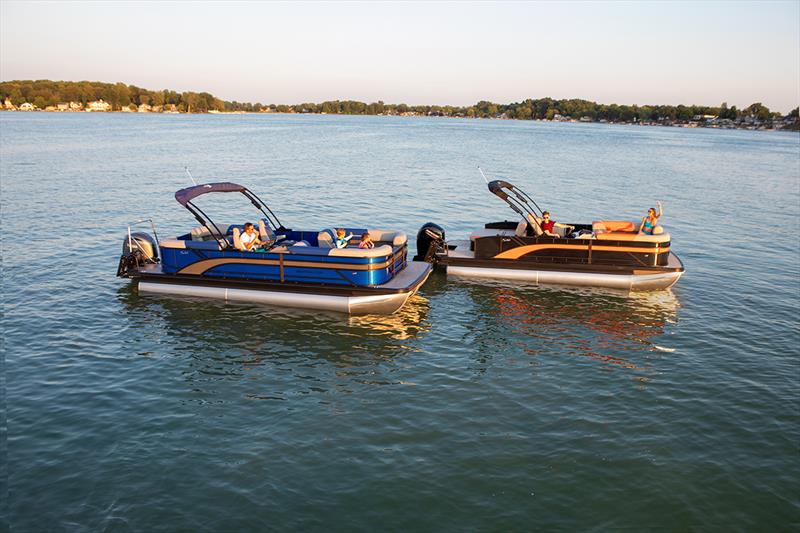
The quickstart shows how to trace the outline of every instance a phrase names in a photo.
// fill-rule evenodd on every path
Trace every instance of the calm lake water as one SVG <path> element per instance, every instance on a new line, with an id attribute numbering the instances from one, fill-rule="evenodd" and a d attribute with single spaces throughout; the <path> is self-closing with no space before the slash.
<path id="1" fill-rule="evenodd" d="M 794 134 L 503 121 L 316 116 L 199 116 L 0 113 L 0 176 L 2 180 L 2 320 L 7 430 L 2 466 L 3 518 L 16 531 L 471 530 L 788 530 L 800 527 L 800 422 L 798 347 L 800 343 L 800 136 Z M 436 273 L 400 313 L 389 317 L 359 317 L 272 309 L 249 305 L 140 296 L 114 274 L 128 221 L 151 215 L 161 236 L 185 232 L 195 221 L 173 199 L 174 190 L 190 185 L 186 164 L 198 181 L 235 181 L 249 186 L 271 205 L 287 227 L 314 229 L 342 225 L 404 229 L 411 237 L 429 219 L 445 227 L 449 238 L 461 238 L 484 222 L 514 217 L 501 201 L 489 194 L 475 166 L 526 189 L 557 220 L 569 223 L 605 218 L 640 218 L 656 199 L 664 201 L 664 222 L 688 271 L 672 291 L 626 297 L 610 293 L 463 282 Z M 226 222 L 254 218 L 226 200 L 208 210 Z"/>

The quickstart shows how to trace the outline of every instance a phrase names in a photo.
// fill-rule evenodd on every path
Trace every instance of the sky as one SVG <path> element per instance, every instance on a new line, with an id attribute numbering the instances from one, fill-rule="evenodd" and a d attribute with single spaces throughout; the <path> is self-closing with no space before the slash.
<path id="1" fill-rule="evenodd" d="M 153 90 L 206 91 L 225 100 L 282 104 L 344 99 L 414 104 L 469 105 L 483 99 L 505 104 L 530 98 L 583 98 L 601 103 L 718 105 L 723 101 L 741 108 L 757 101 L 784 113 L 800 104 L 800 0 L 749 2 L 441 2 L 302 3 L 252 2 L 24 2 L 0 0 L 0 80 L 29 79 L 122 82 Z"/>

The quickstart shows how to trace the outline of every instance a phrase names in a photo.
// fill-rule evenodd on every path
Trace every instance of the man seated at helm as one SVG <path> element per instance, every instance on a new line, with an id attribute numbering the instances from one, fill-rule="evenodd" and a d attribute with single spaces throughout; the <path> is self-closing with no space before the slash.
<path id="1" fill-rule="evenodd" d="M 244 232 L 241 234 L 240 239 L 242 245 L 246 251 L 254 251 L 259 246 L 268 245 L 264 241 L 260 240 L 258 233 L 255 230 L 253 223 L 247 221 L 244 225 Z"/>

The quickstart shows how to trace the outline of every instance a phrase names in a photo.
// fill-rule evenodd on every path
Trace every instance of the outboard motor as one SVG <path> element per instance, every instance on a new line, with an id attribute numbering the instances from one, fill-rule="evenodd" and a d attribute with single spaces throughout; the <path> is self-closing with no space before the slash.
<path id="1" fill-rule="evenodd" d="M 444 251 L 445 241 L 445 230 L 440 226 L 432 222 L 428 222 L 421 227 L 417 234 L 417 254 L 414 258 L 415 261 L 423 260 L 429 262 L 436 262 L 436 252 Z"/>
<path id="2" fill-rule="evenodd" d="M 158 256 L 158 247 L 156 241 L 149 234 L 142 232 L 134 232 L 124 238 L 120 260 L 117 273 L 117 277 L 128 277 L 129 271 L 139 266 L 149 263 L 156 263 L 159 261 Z"/>

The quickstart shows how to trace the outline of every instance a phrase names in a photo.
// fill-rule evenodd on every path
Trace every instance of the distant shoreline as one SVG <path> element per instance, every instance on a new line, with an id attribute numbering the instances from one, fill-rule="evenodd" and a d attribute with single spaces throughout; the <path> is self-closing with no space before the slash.
<path id="1" fill-rule="evenodd" d="M 115 114 L 197 115 L 279 115 L 283 116 L 304 115 L 359 116 L 411 117 L 428 117 L 433 118 L 456 119 L 502 120 L 553 123 L 578 123 L 641 126 L 674 127 L 693 129 L 697 128 L 733 130 L 768 131 L 800 131 L 800 125 L 797 120 L 783 124 L 779 127 L 765 123 L 721 123 L 709 119 L 682 121 L 678 120 L 668 121 L 637 121 L 582 120 L 573 118 L 535 119 L 519 119 L 503 117 L 489 117 L 455 116 L 413 113 L 394 114 L 352 115 L 337 113 L 314 113 L 267 111 L 216 111 L 200 112 L 168 111 L 111 111 L 67 110 L 63 111 L 42 109 L 22 110 L 4 109 L 0 106 L 0 111 L 7 113 L 37 113 L 68 114 L 72 113 Z"/>
<path id="2" fill-rule="evenodd" d="M 351 100 L 335 100 L 318 103 L 308 102 L 289 105 L 225 101 L 207 92 L 151 90 L 119 82 L 30 80 L 0 81 L 0 108 L 4 110 L 70 112 L 91 112 L 221 114 L 264 113 L 393 116 L 429 116 L 453 118 L 477 118 L 642 125 L 670 126 L 692 128 L 767 130 L 800 130 L 800 106 L 784 115 L 756 102 L 742 109 L 722 103 L 718 106 L 694 105 L 632 105 L 604 104 L 581 99 L 528 98 L 521 101 L 503 104 L 482 100 L 471 106 L 393 104 L 380 101 L 369 103 Z"/>

